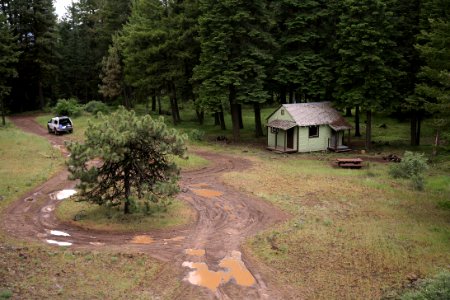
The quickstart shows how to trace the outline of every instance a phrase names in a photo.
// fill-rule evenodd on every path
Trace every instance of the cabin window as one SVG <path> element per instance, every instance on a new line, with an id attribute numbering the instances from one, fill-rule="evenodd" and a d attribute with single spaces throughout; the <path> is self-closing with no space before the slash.
<path id="1" fill-rule="evenodd" d="M 279 129 L 274 127 L 271 127 L 271 133 L 276 134 L 279 132 Z"/>
<path id="2" fill-rule="evenodd" d="M 319 126 L 309 126 L 309 138 L 312 138 L 319 137 Z"/>
<path id="3" fill-rule="evenodd" d="M 285 112 L 283 108 L 281 111 L 281 115 L 284 115 Z"/>

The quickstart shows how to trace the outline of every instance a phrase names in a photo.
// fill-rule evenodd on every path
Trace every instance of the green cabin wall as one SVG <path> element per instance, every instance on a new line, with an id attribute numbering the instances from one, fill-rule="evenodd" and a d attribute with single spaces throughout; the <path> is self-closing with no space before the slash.
<path id="1" fill-rule="evenodd" d="M 305 152 L 318 151 L 327 150 L 328 146 L 328 141 L 331 137 L 332 132 L 331 128 L 327 125 L 319 125 L 319 137 L 309 138 L 309 127 L 300 127 L 299 133 L 300 139 L 299 147 L 298 152 Z"/>

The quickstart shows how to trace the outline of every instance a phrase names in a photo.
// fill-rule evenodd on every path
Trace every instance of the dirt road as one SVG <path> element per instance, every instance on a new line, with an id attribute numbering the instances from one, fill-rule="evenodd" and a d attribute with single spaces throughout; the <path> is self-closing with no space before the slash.
<path id="1" fill-rule="evenodd" d="M 90 231 L 71 226 L 60 222 L 53 213 L 59 201 L 55 195 L 59 191 L 74 188 L 75 183 L 67 179 L 68 171 L 62 171 L 24 197 L 13 203 L 6 211 L 2 219 L 1 226 L 12 236 L 25 240 L 64 245 L 77 249 L 114 250 L 125 252 L 144 252 L 158 259 L 176 264 L 183 274 L 181 280 L 185 286 L 179 298 L 189 298 L 193 295 L 199 295 L 203 298 L 236 299 L 273 299 L 286 297 L 277 289 L 272 287 L 268 278 L 263 279 L 260 272 L 251 261 L 240 253 L 240 246 L 244 239 L 273 224 L 286 220 L 288 216 L 266 202 L 222 184 L 221 175 L 226 172 L 245 170 L 251 166 L 250 162 L 241 158 L 210 152 L 202 151 L 195 153 L 212 162 L 209 166 L 199 170 L 182 173 L 181 187 L 182 191 L 178 197 L 189 203 L 197 213 L 197 221 L 182 228 L 170 230 L 157 230 L 132 234 Z M 64 141 L 68 135 L 57 136 L 50 134 L 36 122 L 33 116 L 21 116 L 12 118 L 15 125 L 25 131 L 45 137 L 66 155 L 67 151 L 64 147 Z"/>

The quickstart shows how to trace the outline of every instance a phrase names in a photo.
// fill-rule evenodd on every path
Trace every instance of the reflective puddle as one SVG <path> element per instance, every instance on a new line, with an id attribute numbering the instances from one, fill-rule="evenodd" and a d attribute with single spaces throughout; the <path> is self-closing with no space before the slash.
<path id="1" fill-rule="evenodd" d="M 218 197 L 223 195 L 223 193 L 219 191 L 207 189 L 193 189 L 192 191 L 197 195 L 207 198 L 211 198 Z"/>
<path id="2" fill-rule="evenodd" d="M 50 234 L 56 236 L 61 236 L 70 237 L 70 234 L 66 233 L 66 232 L 54 230 L 52 230 L 51 229 Z"/>
<path id="3" fill-rule="evenodd" d="M 203 249 L 186 249 L 185 252 L 187 255 L 194 256 L 198 256 L 200 257 L 205 255 L 205 250 Z"/>
<path id="4" fill-rule="evenodd" d="M 46 239 L 47 243 L 56 245 L 61 246 L 70 246 L 73 244 L 69 242 L 61 242 L 53 240 L 47 240 Z"/>
<path id="5" fill-rule="evenodd" d="M 62 190 L 54 194 L 54 197 L 58 200 L 63 200 L 69 198 L 77 193 L 78 192 L 72 189 L 68 189 L 66 190 Z"/>
<path id="6" fill-rule="evenodd" d="M 141 235 L 139 236 L 135 236 L 131 241 L 131 243 L 136 244 L 150 244 L 154 242 L 154 240 L 149 236 L 145 235 Z"/>
<path id="7" fill-rule="evenodd" d="M 225 270 L 215 271 L 210 271 L 208 265 L 204 263 L 185 262 L 181 265 L 194 270 L 189 273 L 185 279 L 192 284 L 205 287 L 214 292 L 221 284 L 225 284 L 232 280 L 239 285 L 248 287 L 254 285 L 256 281 L 252 274 L 249 272 L 241 258 L 241 253 L 238 251 L 232 251 L 231 255 L 222 259 L 218 266 Z"/>

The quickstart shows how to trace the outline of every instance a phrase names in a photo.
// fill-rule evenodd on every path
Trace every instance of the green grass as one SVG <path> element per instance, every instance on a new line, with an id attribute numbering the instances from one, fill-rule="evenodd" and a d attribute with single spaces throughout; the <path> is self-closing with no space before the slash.
<path id="1" fill-rule="evenodd" d="M 370 162 L 370 168 L 359 170 L 345 170 L 332 167 L 329 160 L 317 160 L 318 155 L 290 155 L 253 158 L 254 166 L 250 172 L 229 173 L 224 176 L 225 181 L 235 187 L 256 195 L 291 213 L 292 219 L 288 222 L 258 235 L 247 242 L 245 250 L 275 270 L 279 285 L 289 285 L 306 298 L 329 299 L 374 299 L 382 297 L 386 291 L 401 288 L 410 274 L 425 276 L 432 274 L 441 268 L 446 268 L 450 259 L 450 211 L 438 206 L 447 196 L 439 189 L 445 184 L 428 184 L 424 192 L 416 192 L 411 190 L 407 181 L 392 180 L 388 175 L 388 164 Z"/>
<path id="2" fill-rule="evenodd" d="M 420 284 L 415 290 L 407 292 L 399 298 L 402 300 L 422 300 L 426 299 L 439 300 L 448 300 L 450 297 L 450 271 L 443 271 L 436 276 L 427 280 L 420 282 Z"/>
<path id="3" fill-rule="evenodd" d="M 57 149 L 52 148 L 48 141 L 32 134 L 25 133 L 19 130 L 9 123 L 7 127 L 0 127 L 0 196 L 4 199 L 0 201 L 0 211 L 6 207 L 13 200 L 17 199 L 20 195 L 33 188 L 37 185 L 44 182 L 59 170 L 63 168 L 63 158 Z"/>
<path id="4" fill-rule="evenodd" d="M 56 215 L 61 221 L 90 230 L 97 230 L 123 232 L 140 232 L 155 229 L 168 229 L 187 224 L 193 221 L 195 216 L 189 205 L 182 201 L 174 199 L 166 211 L 157 211 L 150 215 L 136 212 L 130 215 L 124 215 L 123 210 L 116 208 L 111 208 L 83 202 L 77 202 L 73 200 L 64 201 L 56 208 Z M 79 220 L 74 220 L 76 216 L 81 216 Z"/>

